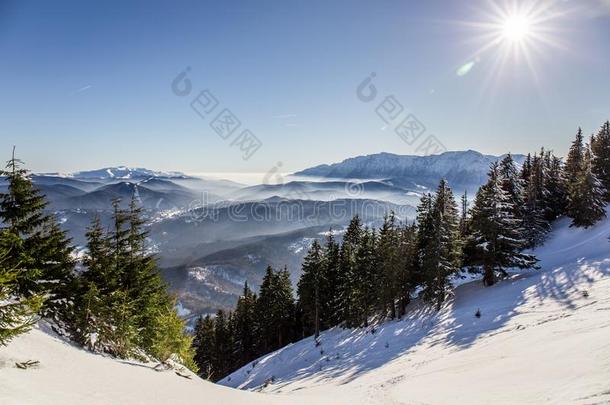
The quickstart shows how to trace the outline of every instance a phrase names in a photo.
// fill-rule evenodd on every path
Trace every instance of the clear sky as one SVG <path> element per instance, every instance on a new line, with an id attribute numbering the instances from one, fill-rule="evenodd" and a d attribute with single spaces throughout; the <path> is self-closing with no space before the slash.
<path id="1" fill-rule="evenodd" d="M 283 172 L 382 151 L 415 155 L 418 144 L 405 144 L 374 111 L 384 96 L 392 95 L 425 125 L 427 134 L 433 134 L 450 150 L 474 149 L 485 153 L 526 152 L 546 146 L 564 155 L 578 125 L 589 135 L 610 116 L 610 0 L 570 0 L 537 2 L 416 0 L 338 1 L 132 1 L 0 1 L 0 147 L 5 159 L 15 143 L 20 157 L 35 171 L 73 171 L 121 164 L 187 172 L 264 172 L 281 161 Z M 242 124 L 260 139 L 262 147 L 247 161 L 238 148 L 214 132 L 209 123 L 222 108 L 229 108 Z M 203 119 L 190 108 L 190 101 L 206 88 L 220 101 L 215 113 Z M 372 102 L 362 102 L 356 95 L 357 86 L 374 71 L 378 97 Z M 172 92 L 171 81 L 188 66 L 193 92 L 181 98 Z"/>

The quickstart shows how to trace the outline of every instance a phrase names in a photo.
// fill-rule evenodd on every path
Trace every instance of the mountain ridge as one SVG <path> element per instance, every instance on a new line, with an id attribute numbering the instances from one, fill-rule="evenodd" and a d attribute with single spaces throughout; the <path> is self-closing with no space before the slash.
<path id="1" fill-rule="evenodd" d="M 398 186 L 411 187 L 422 185 L 429 188 L 434 187 L 440 178 L 446 178 L 452 186 L 472 190 L 483 184 L 491 164 L 503 158 L 506 154 L 498 156 L 488 155 L 472 150 L 464 151 L 451 151 L 436 155 L 421 156 L 417 155 L 402 155 L 385 152 L 348 158 L 340 162 L 315 166 L 294 173 L 295 176 L 349 179 L 350 178 L 387 180 Z M 521 164 L 527 156 L 520 154 L 513 154 L 513 158 L 517 164 Z"/>

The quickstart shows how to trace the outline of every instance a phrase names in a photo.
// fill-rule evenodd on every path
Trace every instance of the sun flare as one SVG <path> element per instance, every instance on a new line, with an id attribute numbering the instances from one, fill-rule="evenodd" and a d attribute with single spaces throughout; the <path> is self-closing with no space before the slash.
<path id="1" fill-rule="evenodd" d="M 502 26 L 502 35 L 504 39 L 511 41 L 521 41 L 527 39 L 531 35 L 532 29 L 532 22 L 527 16 L 516 15 L 506 18 Z"/>
<path id="2" fill-rule="evenodd" d="M 458 22 L 471 31 L 466 43 L 472 45 L 472 52 L 464 58 L 464 62 L 456 70 L 456 76 L 465 77 L 476 68 L 478 72 L 484 72 L 486 76 L 482 76 L 481 86 L 484 90 L 491 89 L 502 83 L 505 75 L 511 75 L 511 80 L 525 72 L 529 74 L 538 90 L 542 94 L 543 64 L 548 62 L 550 56 L 558 51 L 564 52 L 568 50 L 562 34 L 562 21 L 573 11 L 563 3 L 552 1 L 547 2 L 510 0 L 488 0 L 485 7 L 475 9 L 474 20 Z"/>

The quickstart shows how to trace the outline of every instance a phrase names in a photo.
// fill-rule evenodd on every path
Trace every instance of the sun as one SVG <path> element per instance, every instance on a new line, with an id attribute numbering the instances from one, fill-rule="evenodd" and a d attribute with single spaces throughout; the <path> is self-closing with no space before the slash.
<path id="1" fill-rule="evenodd" d="M 502 37 L 506 40 L 514 42 L 522 41 L 527 39 L 531 36 L 532 32 L 532 20 L 526 16 L 522 15 L 514 15 L 506 18 L 502 25 Z"/>
<path id="2" fill-rule="evenodd" d="M 564 52 L 568 50 L 564 42 L 563 27 L 573 11 L 565 2 L 555 1 L 511 0 L 486 0 L 485 5 L 474 9 L 473 20 L 457 22 L 468 30 L 468 35 L 465 39 L 465 43 L 470 49 L 470 54 L 465 57 L 463 63 L 455 70 L 457 77 L 464 77 L 476 68 L 478 72 L 484 72 L 480 84 L 482 89 L 493 88 L 500 83 L 509 83 L 505 78 L 515 79 L 529 73 L 537 87 L 541 87 L 544 76 L 540 74 L 543 70 L 541 65 L 551 59 L 551 55 L 558 55 L 558 51 Z"/>

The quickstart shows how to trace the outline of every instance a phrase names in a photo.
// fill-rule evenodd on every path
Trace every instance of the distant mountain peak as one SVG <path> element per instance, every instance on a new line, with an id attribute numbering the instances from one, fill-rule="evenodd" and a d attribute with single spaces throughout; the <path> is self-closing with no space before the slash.
<path id="1" fill-rule="evenodd" d="M 401 155 L 385 152 L 348 158 L 338 163 L 321 165 L 306 169 L 294 174 L 296 176 L 305 176 L 347 179 L 351 178 L 366 179 L 379 179 L 390 180 L 394 184 L 418 184 L 433 188 L 440 178 L 446 178 L 450 184 L 474 188 L 483 183 L 490 165 L 505 156 L 486 155 L 474 150 L 450 151 L 437 155 L 422 156 L 418 155 Z M 525 155 L 513 154 L 513 159 L 519 164 L 525 159 Z"/>
<path id="2" fill-rule="evenodd" d="M 134 168 L 126 166 L 116 166 L 87 171 L 80 171 L 71 174 L 71 177 L 82 179 L 90 179 L 107 180 L 111 179 L 116 180 L 128 180 L 154 178 L 186 178 L 190 177 L 183 173 L 174 171 L 167 172 L 150 170 L 145 168 Z"/>

